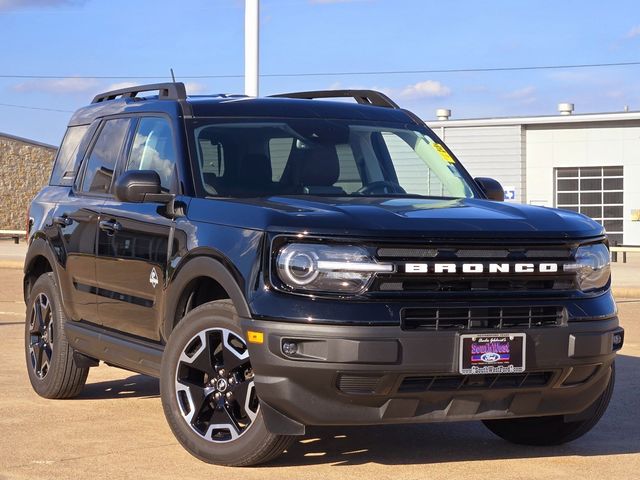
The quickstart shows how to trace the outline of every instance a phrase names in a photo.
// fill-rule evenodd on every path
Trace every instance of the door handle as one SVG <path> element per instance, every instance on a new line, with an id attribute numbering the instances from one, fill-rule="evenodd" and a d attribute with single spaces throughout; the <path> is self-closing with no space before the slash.
<path id="1" fill-rule="evenodd" d="M 122 230 L 122 227 L 120 223 L 114 220 L 101 220 L 99 223 L 99 228 L 103 231 L 107 233 L 108 235 L 112 235 Z"/>
<path id="2" fill-rule="evenodd" d="M 61 215 L 63 216 L 57 216 L 53 217 L 53 223 L 60 226 L 65 227 L 70 226 L 73 222 L 73 220 L 67 216 L 65 215 Z"/>

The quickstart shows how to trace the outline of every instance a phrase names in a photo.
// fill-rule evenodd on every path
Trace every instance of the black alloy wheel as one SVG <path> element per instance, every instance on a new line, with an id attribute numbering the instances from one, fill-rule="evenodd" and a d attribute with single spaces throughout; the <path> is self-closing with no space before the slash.
<path id="1" fill-rule="evenodd" d="M 65 332 L 65 326 L 67 319 L 63 309 L 59 289 L 52 272 L 47 272 L 42 275 L 34 282 L 28 297 L 25 324 L 25 353 L 27 370 L 30 382 L 36 393 L 44 398 L 59 399 L 75 397 L 80 393 L 86 381 L 89 370 L 89 366 L 82 366 L 77 363 L 73 349 L 67 340 Z"/>
<path id="2" fill-rule="evenodd" d="M 169 425 L 180 444 L 191 454 L 208 463 L 231 466 L 249 466 L 267 462 L 279 456 L 293 440 L 292 436 L 273 433 L 267 427 L 259 398 L 259 378 L 250 360 L 250 350 L 244 338 L 238 314 L 231 300 L 225 299 L 204 304 L 192 310 L 182 318 L 171 333 L 163 354 L 160 376 L 160 390 L 164 413 Z"/>
<path id="3" fill-rule="evenodd" d="M 28 348 L 31 368 L 37 377 L 42 379 L 49 373 L 53 356 L 54 326 L 53 317 L 50 300 L 45 293 L 39 293 L 33 302 L 30 313 L 29 320 L 29 339 Z"/>
<path id="4" fill-rule="evenodd" d="M 247 347 L 243 339 L 228 329 L 222 328 L 212 328 L 198 333 L 188 342 L 179 359 L 176 371 L 175 383 L 176 395 L 183 418 L 194 432 L 206 440 L 214 442 L 226 442 L 237 439 L 251 427 L 259 411 L 259 404 L 255 389 Z"/>

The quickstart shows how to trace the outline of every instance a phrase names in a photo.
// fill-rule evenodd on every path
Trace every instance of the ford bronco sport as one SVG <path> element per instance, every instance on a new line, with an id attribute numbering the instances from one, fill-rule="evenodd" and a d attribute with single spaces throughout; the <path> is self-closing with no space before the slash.
<path id="1" fill-rule="evenodd" d="M 597 423 L 610 401 L 614 383 L 614 359 L 624 340 L 610 288 L 609 250 L 604 229 L 595 221 L 573 212 L 503 202 L 503 190 L 495 180 L 471 177 L 444 143 L 421 120 L 378 91 L 301 92 L 262 98 L 222 95 L 188 97 L 181 82 L 134 87 L 101 94 L 73 115 L 57 155 L 49 184 L 33 200 L 29 212 L 29 246 L 24 271 L 24 296 L 27 306 L 25 348 L 29 379 L 37 394 L 47 398 L 67 398 L 80 394 L 90 368 L 100 362 L 159 378 L 163 411 L 176 438 L 192 455 L 211 463 L 248 466 L 276 458 L 307 425 L 352 425 L 480 420 L 503 440 L 530 445 L 562 444 L 582 436 Z M 357 102 L 329 101 L 328 97 L 352 97 Z"/>

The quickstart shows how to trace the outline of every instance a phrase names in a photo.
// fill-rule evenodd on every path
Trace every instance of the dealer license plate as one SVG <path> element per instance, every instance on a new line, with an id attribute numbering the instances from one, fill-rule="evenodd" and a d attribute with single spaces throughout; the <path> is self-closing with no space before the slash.
<path id="1" fill-rule="evenodd" d="M 524 372 L 525 366 L 526 334 L 522 333 L 491 333 L 489 334 L 468 334 L 460 335 L 460 358 L 459 369 L 460 373 L 465 375 L 484 374 L 518 373 Z"/>

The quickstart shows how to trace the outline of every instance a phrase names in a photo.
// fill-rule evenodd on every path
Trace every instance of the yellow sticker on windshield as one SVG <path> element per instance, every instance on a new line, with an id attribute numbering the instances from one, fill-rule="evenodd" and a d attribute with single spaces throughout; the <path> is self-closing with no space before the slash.
<path id="1" fill-rule="evenodd" d="M 451 164 L 455 164 L 455 161 L 444 148 L 442 145 L 436 143 L 432 143 L 434 148 L 440 155 L 444 160 Z"/>

